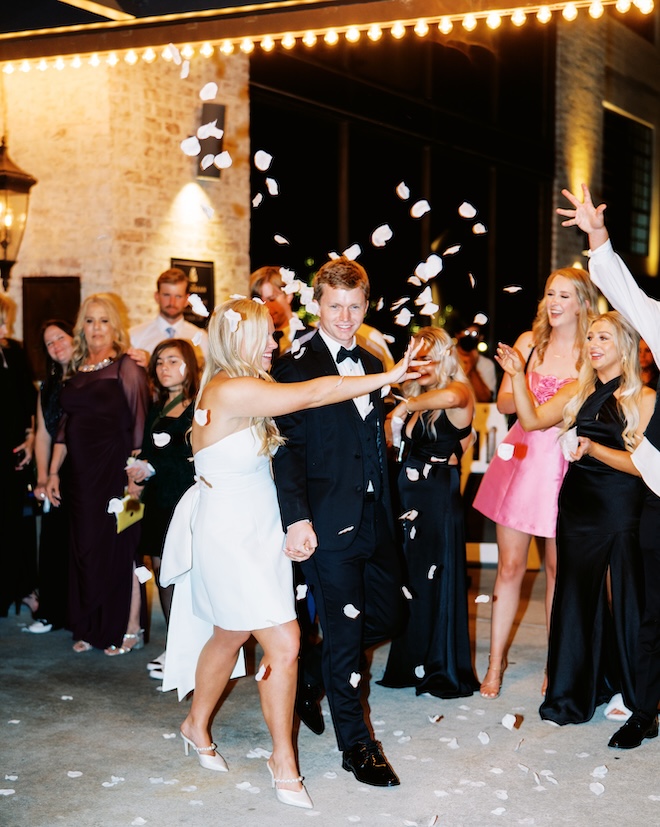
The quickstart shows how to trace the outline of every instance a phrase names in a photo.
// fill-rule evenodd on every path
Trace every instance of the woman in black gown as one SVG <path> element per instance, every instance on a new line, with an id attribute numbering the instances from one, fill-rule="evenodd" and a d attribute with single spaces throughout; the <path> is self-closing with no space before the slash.
<path id="1" fill-rule="evenodd" d="M 572 460 L 559 495 L 558 539 L 558 574 L 550 628 L 547 695 L 540 709 L 541 718 L 559 725 L 590 721 L 596 707 L 620 692 L 628 709 L 634 705 L 634 662 L 642 593 L 642 573 L 637 528 L 645 489 L 630 458 L 650 418 L 656 395 L 641 383 L 638 358 L 638 335 L 619 313 L 611 312 L 599 316 L 591 325 L 587 337 L 585 359 L 577 381 L 561 389 L 550 401 L 534 409 L 524 384 L 522 360 L 513 349 L 500 345 L 497 360 L 512 377 L 518 417 L 525 431 L 545 428 L 563 421 L 564 445 Z"/>
<path id="2" fill-rule="evenodd" d="M 398 478 L 400 503 L 403 513 L 404 548 L 410 616 L 406 631 L 392 642 L 384 676 L 379 683 L 387 687 L 415 687 L 417 695 L 427 693 L 443 698 L 469 697 L 479 686 L 472 664 L 468 627 L 466 566 L 462 500 L 460 492 L 460 456 L 471 439 L 474 404 L 473 394 L 459 366 L 452 340 L 443 329 L 428 327 L 420 330 L 414 341 L 422 344 L 416 358 L 429 363 L 419 368 L 420 377 L 405 387 L 406 400 L 392 411 L 392 426 L 395 433 L 398 419 L 410 448 Z"/>

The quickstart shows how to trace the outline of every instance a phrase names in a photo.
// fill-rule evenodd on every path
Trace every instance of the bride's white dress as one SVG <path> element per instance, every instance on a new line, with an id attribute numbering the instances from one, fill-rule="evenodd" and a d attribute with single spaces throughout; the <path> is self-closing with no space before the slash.
<path id="1" fill-rule="evenodd" d="M 183 496 L 175 510 L 164 545 L 160 577 L 161 585 L 175 584 L 167 641 L 167 654 L 163 686 L 164 691 L 176 688 L 180 699 L 194 688 L 194 673 L 199 653 L 215 626 L 228 630 L 250 631 L 282 624 L 296 619 L 292 563 L 283 553 L 284 537 L 269 455 L 258 455 L 260 444 L 251 427 L 230 435 L 195 453 L 196 483 Z M 241 657 L 233 676 L 245 673 Z"/>

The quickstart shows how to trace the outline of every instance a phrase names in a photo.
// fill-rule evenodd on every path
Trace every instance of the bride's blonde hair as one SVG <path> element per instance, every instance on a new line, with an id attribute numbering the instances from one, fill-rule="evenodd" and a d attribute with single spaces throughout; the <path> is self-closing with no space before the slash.
<path id="1" fill-rule="evenodd" d="M 621 379 L 617 401 L 623 415 L 625 423 L 622 435 L 626 449 L 631 453 L 637 446 L 636 434 L 639 424 L 639 409 L 642 387 L 638 361 L 639 345 L 639 335 L 621 314 L 615 311 L 610 311 L 596 317 L 589 327 L 590 331 L 596 322 L 603 321 L 607 322 L 611 328 L 614 341 L 621 364 Z M 577 391 L 564 408 L 562 434 L 575 425 L 578 412 L 595 387 L 597 375 L 588 357 L 589 342 L 585 340 L 582 362 L 577 381 L 578 385 Z"/>
<path id="2" fill-rule="evenodd" d="M 260 378 L 267 382 L 275 381 L 262 367 L 262 357 L 267 345 L 269 332 L 268 325 L 270 314 L 264 304 L 248 299 L 231 299 L 216 307 L 208 322 L 208 353 L 196 402 L 197 407 L 206 384 L 219 372 L 224 371 L 231 378 L 246 376 Z M 262 443 L 260 454 L 272 453 L 284 440 L 271 417 L 250 417 L 249 423 L 255 430 Z"/>

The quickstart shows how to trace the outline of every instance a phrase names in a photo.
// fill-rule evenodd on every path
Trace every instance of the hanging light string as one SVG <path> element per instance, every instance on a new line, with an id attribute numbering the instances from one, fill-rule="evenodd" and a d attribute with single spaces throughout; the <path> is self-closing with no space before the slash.
<path id="1" fill-rule="evenodd" d="M 629 12 L 633 6 L 646 16 L 654 10 L 654 0 L 575 0 L 575 2 L 552 3 L 514 8 L 436 16 L 421 18 L 283 32 L 231 38 L 210 42 L 192 44 L 186 43 L 174 50 L 168 45 L 149 47 L 143 50 L 130 49 L 71 56 L 6 62 L 0 64 L 4 73 L 39 71 L 51 69 L 79 68 L 85 64 L 96 66 L 103 64 L 113 66 L 123 62 L 134 65 L 141 61 L 149 64 L 161 59 L 167 61 L 176 60 L 178 56 L 187 61 L 198 55 L 207 59 L 217 51 L 225 56 L 238 52 L 249 55 L 258 48 L 266 52 L 279 48 L 290 50 L 298 46 L 310 48 L 322 43 L 333 46 L 343 40 L 349 43 L 356 43 L 365 38 L 374 43 L 388 35 L 398 40 L 412 33 L 419 38 L 425 38 L 435 30 L 444 37 L 459 27 L 470 33 L 480 26 L 495 30 L 507 22 L 520 29 L 531 17 L 543 25 L 558 17 L 572 23 L 583 10 L 592 18 L 599 19 L 603 14 L 606 6 L 613 6 L 621 15 Z"/>

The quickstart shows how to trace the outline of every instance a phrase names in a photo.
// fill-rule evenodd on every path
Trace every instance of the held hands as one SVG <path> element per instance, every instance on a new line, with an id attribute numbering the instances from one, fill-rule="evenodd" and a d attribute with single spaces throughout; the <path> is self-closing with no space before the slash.
<path id="1" fill-rule="evenodd" d="M 284 551 L 285 555 L 295 562 L 301 562 L 309 559 L 316 549 L 318 542 L 317 538 L 311 523 L 307 520 L 301 520 L 288 526 L 285 541 Z"/>
<path id="2" fill-rule="evenodd" d="M 559 215 L 566 217 L 566 220 L 562 221 L 562 226 L 567 227 L 576 226 L 584 232 L 590 234 L 604 229 L 605 225 L 604 214 L 607 205 L 602 204 L 597 207 L 594 206 L 590 192 L 586 185 L 582 183 L 583 202 L 567 189 L 562 189 L 562 193 L 574 207 L 574 209 L 556 209 Z"/>
<path id="3" fill-rule="evenodd" d="M 519 374 L 524 374 L 525 363 L 519 352 L 512 347 L 499 342 L 495 356 L 495 360 L 509 376 L 514 377 Z"/>

